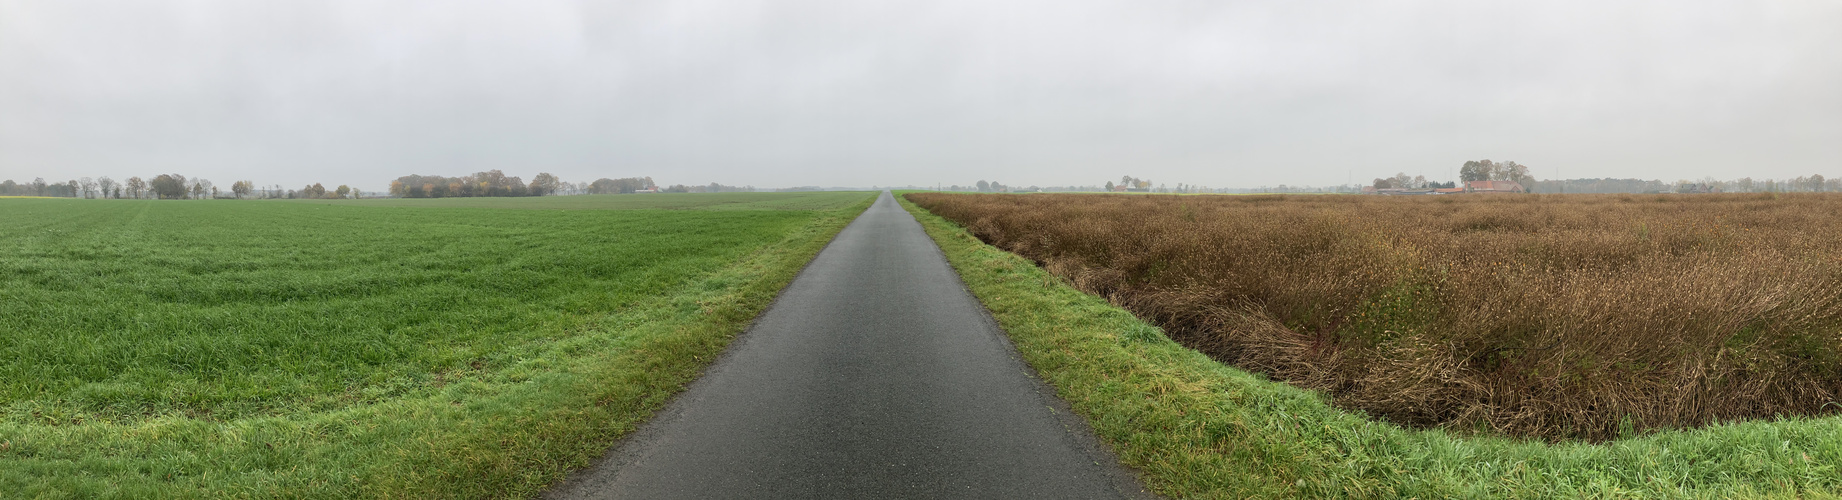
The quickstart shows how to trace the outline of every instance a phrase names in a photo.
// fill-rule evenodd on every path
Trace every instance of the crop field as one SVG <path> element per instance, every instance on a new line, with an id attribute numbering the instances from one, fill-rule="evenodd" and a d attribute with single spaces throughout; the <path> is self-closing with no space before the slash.
<path id="1" fill-rule="evenodd" d="M 1163 329 L 1159 326 L 1184 324 L 1120 307 L 1119 296 L 1103 297 L 1080 287 L 1068 267 L 1041 268 L 1042 262 L 983 243 L 972 230 L 908 201 L 925 199 L 941 213 L 958 213 L 955 204 L 993 211 L 966 220 L 978 227 L 984 217 L 1002 218 L 994 208 L 1070 210 L 1062 196 L 1016 195 L 940 195 L 915 193 L 902 200 L 1017 347 L 1018 352 L 1127 465 L 1139 471 L 1146 488 L 1170 498 L 1835 498 L 1842 489 L 1842 415 L 1785 416 L 1718 422 L 1691 429 L 1654 428 L 1607 440 L 1507 436 L 1485 429 L 1397 425 L 1333 399 L 1330 390 L 1305 388 L 1221 363 L 1221 356 L 1191 347 L 1219 345 L 1196 341 L 1204 332 Z M 1252 207 L 1309 203 L 1428 203 L 1432 200 L 1380 200 L 1333 197 L 1284 198 L 1155 196 L 1144 200 L 1106 200 L 1126 196 L 1086 195 L 1077 204 L 1099 210 L 1150 203 L 1187 221 L 1182 203 L 1242 203 L 1239 214 L 1258 214 Z M 1783 199 L 1792 214 L 1821 209 L 1828 201 L 1812 197 Z M 1717 200 L 1642 197 L 1598 199 L 1607 203 L 1724 202 Z M 1453 200 L 1457 203 L 1591 202 L 1569 197 L 1558 199 Z M 1160 225 L 1156 212 L 1117 223 L 1117 231 L 1130 232 L 1134 224 Z M 1195 210 L 1197 222 L 1232 213 L 1231 205 Z M 1014 226 L 1022 233 L 1055 226 L 1058 222 L 1037 220 L 1038 226 Z M 1055 241 L 1037 236 L 1034 245 Z M 1322 215 L 1344 213 L 1333 207 Z"/>
<path id="2" fill-rule="evenodd" d="M 850 192 L 733 192 L 729 193 L 653 193 L 633 195 L 589 195 L 544 197 L 540 202 L 513 197 L 469 197 L 413 199 L 295 200 L 299 203 L 319 203 L 355 206 L 464 207 L 519 209 L 605 210 L 609 209 L 722 210 L 823 210 L 836 208 L 839 204 L 857 201 L 864 197 L 864 193 Z"/>
<path id="3" fill-rule="evenodd" d="M 57 497 L 222 495 L 479 497 L 528 495 L 599 454 L 697 373 L 829 239 L 872 200 L 867 193 L 738 193 L 441 200 L 263 201 L 0 199 L 0 491 Z"/>
<path id="4" fill-rule="evenodd" d="M 1842 197 L 1819 195 L 1356 197 L 1205 197 L 1082 195 L 999 196 L 915 193 L 912 202 L 962 226 L 983 241 L 1035 261 L 1046 270 L 1163 328 L 1173 339 L 1221 361 L 1327 394 L 1339 405 L 1406 426 L 1543 439 L 1599 441 L 1719 422 L 1842 412 Z"/>

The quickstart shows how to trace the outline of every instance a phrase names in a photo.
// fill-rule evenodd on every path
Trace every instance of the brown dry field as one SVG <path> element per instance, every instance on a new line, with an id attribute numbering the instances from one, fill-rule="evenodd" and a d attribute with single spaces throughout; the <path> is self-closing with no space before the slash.
<path id="1" fill-rule="evenodd" d="M 1685 428 L 1721 421 L 1842 412 L 1842 194 L 1626 195 L 1456 195 L 1433 197 L 1317 196 L 1192 196 L 1072 194 L 993 195 L 913 193 L 909 200 L 970 230 L 987 243 L 1031 259 L 1065 279 L 1163 327 L 1173 339 L 1224 362 L 1327 394 L 1336 404 L 1404 425 L 1550 439 L 1605 440 L 1658 428 Z"/>

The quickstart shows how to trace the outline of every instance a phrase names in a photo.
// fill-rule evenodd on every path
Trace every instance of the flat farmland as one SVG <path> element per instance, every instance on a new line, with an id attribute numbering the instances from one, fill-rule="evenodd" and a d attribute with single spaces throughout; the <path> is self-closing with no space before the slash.
<path id="1" fill-rule="evenodd" d="M 1340 404 L 1407 425 L 1545 438 L 1604 440 L 1657 428 L 1686 428 L 1720 421 L 1842 412 L 1842 208 L 1842 197 L 1818 195 L 1353 197 L 981 196 L 914 194 L 911 199 L 992 244 L 1039 262 L 1047 269 L 1162 326 L 1174 339 L 1226 362 L 1329 394 Z"/>
<path id="2" fill-rule="evenodd" d="M 904 201 L 1028 362 L 1155 492 L 1175 498 L 1834 498 L 1842 482 L 1842 418 L 1832 402 L 1835 323 L 1837 197 L 1823 195 L 1503 196 L 1401 199 L 1347 196 L 987 195 L 909 193 Z"/>
<path id="3" fill-rule="evenodd" d="M 855 200 L 868 195 L 852 192 L 814 192 L 651 193 L 636 195 L 593 195 L 545 197 L 538 201 L 514 197 L 468 197 L 424 199 L 299 200 L 294 201 L 300 203 L 320 203 L 353 206 L 468 207 L 485 208 L 563 210 L 585 209 L 590 210 L 627 209 L 704 210 L 726 211 L 739 210 L 822 210 L 833 209 L 843 200 Z"/>
<path id="4" fill-rule="evenodd" d="M 868 193 L 619 195 L 476 200 L 230 201 L 0 200 L 0 485 L 0 491 L 79 496 L 267 495 L 483 497 L 527 495 L 598 454 L 696 374 L 871 197 Z"/>

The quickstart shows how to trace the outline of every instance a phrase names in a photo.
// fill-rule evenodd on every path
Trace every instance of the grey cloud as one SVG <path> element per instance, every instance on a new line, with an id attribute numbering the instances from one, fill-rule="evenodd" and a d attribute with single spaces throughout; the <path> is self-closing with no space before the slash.
<path id="1" fill-rule="evenodd" d="M 549 170 L 569 180 L 648 174 L 664 182 L 750 184 L 760 186 L 970 183 L 981 178 L 1016 184 L 1093 184 L 1124 174 L 1217 186 L 1330 184 L 1405 171 L 1443 177 L 1466 159 L 1511 159 L 1534 166 L 1538 176 L 1679 178 L 1842 174 L 1842 3 L 1812 0 L 1773 2 L 1047 2 L 630 1 L 626 2 L 181 2 L 0 0 L 0 178 L 144 175 L 167 171 L 265 184 L 348 183 L 376 189 L 398 174 L 455 174 L 496 167 L 522 177 Z"/>

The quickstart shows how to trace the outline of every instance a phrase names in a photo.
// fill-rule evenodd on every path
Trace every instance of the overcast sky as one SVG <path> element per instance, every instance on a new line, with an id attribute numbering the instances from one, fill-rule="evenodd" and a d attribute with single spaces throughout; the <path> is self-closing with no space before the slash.
<path id="1" fill-rule="evenodd" d="M 970 184 L 982 178 L 1015 185 L 1096 185 L 1123 175 L 1222 187 L 1344 184 L 1403 171 L 1447 180 L 1465 160 L 1486 158 L 1530 164 L 1536 177 L 1702 178 L 1842 176 L 1842 0 L 1438 2 L 1328 1 L 703 1 L 146 1 L 0 0 L 0 179 L 150 176 L 164 172 L 292 187 L 314 182 L 378 189 L 405 173 L 455 175 L 495 168 L 526 178 L 545 170 L 570 181 L 649 174 L 661 183 L 754 185 L 760 187 Z"/>

